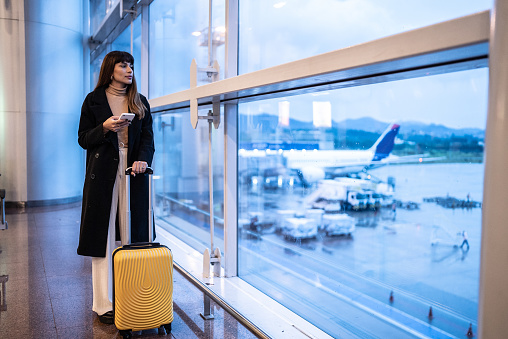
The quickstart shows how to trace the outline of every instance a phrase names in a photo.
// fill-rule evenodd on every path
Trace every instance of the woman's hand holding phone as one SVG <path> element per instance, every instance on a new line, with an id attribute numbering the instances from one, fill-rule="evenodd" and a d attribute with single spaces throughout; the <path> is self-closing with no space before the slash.
<path id="1" fill-rule="evenodd" d="M 103 124 L 103 129 L 104 133 L 107 133 L 108 131 L 117 132 L 124 128 L 129 126 L 131 122 L 130 120 L 123 119 L 119 119 L 121 118 L 117 116 L 110 116 Z"/>
<path id="2" fill-rule="evenodd" d="M 122 113 L 119 118 L 119 119 L 123 120 L 124 119 L 130 121 L 132 121 L 134 119 L 135 115 L 134 113 Z"/>

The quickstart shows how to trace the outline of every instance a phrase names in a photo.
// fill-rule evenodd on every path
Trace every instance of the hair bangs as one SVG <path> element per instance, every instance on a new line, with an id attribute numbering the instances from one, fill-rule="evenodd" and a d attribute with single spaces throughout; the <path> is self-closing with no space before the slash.
<path id="1" fill-rule="evenodd" d="M 114 56 L 114 64 L 126 62 L 132 65 L 134 64 L 134 60 L 133 56 L 129 53 L 121 51 L 117 51 Z"/>

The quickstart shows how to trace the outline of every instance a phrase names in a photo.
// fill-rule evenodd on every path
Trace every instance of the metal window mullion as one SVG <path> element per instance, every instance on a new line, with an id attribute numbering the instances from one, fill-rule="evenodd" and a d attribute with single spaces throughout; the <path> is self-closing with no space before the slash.
<path id="1" fill-rule="evenodd" d="M 506 268 L 506 260 L 508 256 L 508 247 L 505 242 L 508 237 L 508 229 L 506 225 L 506 204 L 508 200 L 508 176 L 506 176 L 506 165 L 508 161 L 508 58 L 508 0 L 496 0 L 492 11 L 489 59 L 489 87 L 488 110 L 486 134 L 484 188 L 481 246 L 479 312 L 478 318 L 479 328 L 476 336 L 480 338 L 498 338 L 505 337 L 508 332 L 508 295 L 507 291 L 508 281 L 508 274 Z"/>
<path id="2" fill-rule="evenodd" d="M 238 188 L 237 181 L 237 141 L 238 137 L 237 128 L 238 104 L 226 104 L 224 107 L 224 131 L 225 135 L 224 142 L 224 200 L 225 215 L 224 248 L 225 257 L 224 262 L 225 275 L 228 277 L 236 276 L 238 269 L 238 230 L 237 226 L 238 222 L 238 216 L 237 192 Z"/>
<path id="3" fill-rule="evenodd" d="M 224 78 L 230 78 L 234 77 L 238 75 L 238 29 L 239 31 L 238 23 L 239 9 L 238 4 L 238 0 L 226 0 L 226 30 L 225 57 L 225 65 Z"/>
<path id="4" fill-rule="evenodd" d="M 207 67 L 211 67 L 214 61 L 213 59 L 212 61 L 212 38 L 213 32 L 212 23 L 213 19 L 212 14 L 212 0 L 209 0 L 209 10 L 208 29 L 208 48 L 207 61 L 208 59 Z"/>
<path id="5" fill-rule="evenodd" d="M 90 47 L 87 42 L 91 30 L 90 25 L 90 20 L 83 20 L 83 24 L 82 28 L 84 33 L 83 40 L 83 54 L 84 68 L 83 68 L 84 88 L 83 97 L 91 90 L 90 80 L 91 76 L 91 72 Z M 84 18 L 90 18 L 90 1 L 83 1 L 83 8 Z M 83 164 L 87 163 L 86 162 L 86 155 L 83 151 L 83 160 L 84 158 Z"/>
<path id="6" fill-rule="evenodd" d="M 144 95 L 148 96 L 149 90 L 149 6 L 144 4 L 141 8 L 141 58 L 140 62 L 141 68 L 141 86 L 140 90 Z"/>
<path id="7" fill-rule="evenodd" d="M 224 104 L 224 204 L 225 208 L 224 215 L 224 263 L 225 275 L 228 277 L 237 276 L 238 268 L 238 228 L 238 206 L 237 202 L 238 196 L 237 192 L 238 188 L 237 179 L 237 143 L 238 139 L 237 126 L 237 121 L 238 107 L 236 103 Z M 238 72 L 238 0 L 226 0 L 226 25 L 225 66 L 224 77 L 229 78 L 237 76 Z"/>

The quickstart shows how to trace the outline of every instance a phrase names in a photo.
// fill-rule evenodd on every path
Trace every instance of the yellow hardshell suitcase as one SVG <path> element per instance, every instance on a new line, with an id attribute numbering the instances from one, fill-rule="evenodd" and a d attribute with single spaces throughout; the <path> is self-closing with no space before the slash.
<path id="1" fill-rule="evenodd" d="M 114 322 L 123 338 L 131 338 L 133 331 L 164 327 L 168 334 L 171 330 L 171 324 L 173 320 L 173 259 L 170 249 L 158 243 L 137 243 L 123 246 L 116 249 L 113 253 L 113 300 Z M 149 239 L 153 239 L 152 232 L 152 176 L 153 172 L 150 167 L 146 173 L 150 174 L 149 205 Z M 127 184 L 127 198 L 129 195 L 130 167 L 126 170 Z M 130 212 L 127 218 L 130 226 Z M 128 201 L 127 206 L 131 206 Z"/>

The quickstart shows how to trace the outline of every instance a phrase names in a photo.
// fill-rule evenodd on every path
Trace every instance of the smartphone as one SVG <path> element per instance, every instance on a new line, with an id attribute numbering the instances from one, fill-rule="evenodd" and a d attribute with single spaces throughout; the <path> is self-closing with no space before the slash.
<path id="1" fill-rule="evenodd" d="M 135 116 L 135 114 L 133 113 L 122 113 L 119 118 L 121 120 L 125 120 L 132 121 Z"/>

